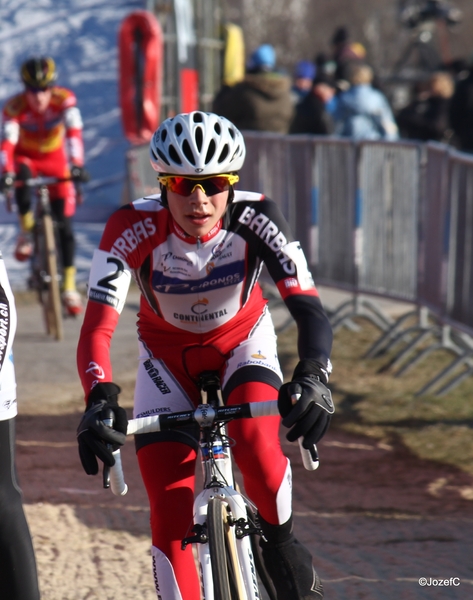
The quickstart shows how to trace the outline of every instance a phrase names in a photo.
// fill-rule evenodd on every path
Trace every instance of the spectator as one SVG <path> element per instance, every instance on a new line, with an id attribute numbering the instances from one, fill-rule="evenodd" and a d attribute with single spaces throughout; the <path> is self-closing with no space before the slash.
<path id="1" fill-rule="evenodd" d="M 454 89 L 453 79 L 449 73 L 440 71 L 432 74 L 428 81 L 416 98 L 396 115 L 401 137 L 423 141 L 432 140 L 440 142 L 449 143 L 453 133 L 449 126 L 449 111 L 451 99 Z"/>
<path id="2" fill-rule="evenodd" d="M 349 43 L 349 33 L 346 27 L 342 26 L 336 29 L 333 35 L 331 42 L 333 50 L 332 54 L 332 58 L 335 64 L 334 75 L 335 80 L 339 88 L 343 90 L 347 89 L 349 85 L 348 81 L 350 64 L 359 63 L 365 59 L 366 51 L 361 43 Z"/>
<path id="3" fill-rule="evenodd" d="M 455 136 L 455 142 L 459 149 L 466 152 L 473 153 L 473 57 L 472 55 L 468 69 L 463 77 L 457 81 L 451 100 L 449 108 L 449 117 L 450 125 Z"/>
<path id="4" fill-rule="evenodd" d="M 371 67 L 363 63 L 352 63 L 348 72 L 348 78 L 351 87 L 337 96 L 332 112 L 332 116 L 335 123 L 335 134 L 345 137 L 349 137 L 355 140 L 367 139 L 374 140 L 381 139 L 393 141 L 398 139 L 398 128 L 388 101 L 382 92 L 372 87 L 373 73 Z"/>
<path id="5" fill-rule="evenodd" d="M 316 78 L 324 77 L 331 81 L 335 80 L 334 79 L 334 62 L 330 60 L 324 52 L 320 52 L 315 55 L 314 61 L 316 70 Z"/>
<path id="6" fill-rule="evenodd" d="M 313 62 L 304 60 L 298 62 L 295 67 L 294 76 L 294 82 L 292 88 L 292 94 L 294 102 L 296 105 L 304 99 L 312 88 L 312 84 L 316 74 L 316 68 Z"/>
<path id="7" fill-rule="evenodd" d="M 225 86 L 217 93 L 213 103 L 213 112 L 225 117 L 241 130 L 271 131 L 284 134 L 288 132 L 293 116 L 294 109 L 291 97 L 291 81 L 289 77 L 276 71 L 276 54 L 274 48 L 270 45 L 266 44 L 261 46 L 251 55 L 244 80 L 231 87 Z"/>
<path id="8" fill-rule="evenodd" d="M 290 134 L 311 134 L 326 135 L 333 132 L 333 121 L 327 109 L 331 104 L 335 95 L 335 86 L 327 76 L 317 76 L 313 82 L 310 91 L 295 108 L 295 115 L 290 128 Z"/>

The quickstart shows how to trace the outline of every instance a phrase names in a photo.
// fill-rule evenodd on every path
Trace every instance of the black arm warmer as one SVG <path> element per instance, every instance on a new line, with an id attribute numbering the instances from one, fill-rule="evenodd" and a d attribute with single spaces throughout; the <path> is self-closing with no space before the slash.
<path id="1" fill-rule="evenodd" d="M 296 322 L 298 329 L 298 351 L 300 359 L 312 359 L 319 363 L 326 369 L 331 352 L 333 339 L 333 334 L 331 325 L 320 300 L 312 296 L 297 295 L 286 298 L 286 305 L 291 314 Z"/>

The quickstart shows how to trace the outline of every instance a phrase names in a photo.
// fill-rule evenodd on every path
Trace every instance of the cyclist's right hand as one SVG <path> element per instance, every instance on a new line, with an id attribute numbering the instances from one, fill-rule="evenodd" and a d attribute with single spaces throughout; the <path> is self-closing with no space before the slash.
<path id="1" fill-rule="evenodd" d="M 9 191 L 13 188 L 16 176 L 15 173 L 9 172 L 4 172 L 0 177 L 0 192 L 4 193 Z"/>
<path id="2" fill-rule="evenodd" d="M 97 384 L 92 390 L 89 396 L 86 410 L 80 421 L 77 432 L 80 459 L 85 472 L 90 475 L 98 474 L 98 458 L 106 465 L 110 467 L 114 465 L 115 461 L 112 452 L 125 443 L 128 421 L 126 411 L 118 405 L 118 395 L 121 390 L 119 386 L 111 382 Z M 103 420 L 108 418 L 113 417 L 113 427 L 106 425 Z"/>

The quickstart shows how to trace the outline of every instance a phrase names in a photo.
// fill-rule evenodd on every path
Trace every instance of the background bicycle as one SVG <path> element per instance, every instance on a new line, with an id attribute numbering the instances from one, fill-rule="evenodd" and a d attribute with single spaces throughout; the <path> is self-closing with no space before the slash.
<path id="1" fill-rule="evenodd" d="M 279 415 L 277 400 L 229 406 L 223 404 L 218 374 L 210 371 L 202 373 L 199 380 L 203 403 L 194 410 L 134 419 L 129 422 L 127 435 L 137 434 L 181 428 L 198 423 L 200 430 L 200 452 L 203 482 L 202 491 L 196 495 L 194 506 L 194 522 L 189 527 L 189 534 L 182 542 L 183 549 L 189 544 L 194 544 L 198 561 L 202 587 L 206 600 L 261 600 L 260 581 L 270 600 L 276 600 L 276 593 L 262 562 L 258 541 L 262 533 L 257 517 L 257 508 L 241 492 L 235 482 L 231 452 L 232 440 L 227 436 L 225 424 L 235 419 Z M 110 487 L 115 495 L 125 495 L 128 489 L 124 479 L 119 450 L 115 450 L 116 465 L 110 470 L 104 468 L 104 487 Z M 300 446 L 304 465 L 309 471 L 317 468 L 319 460 L 312 460 L 311 453 Z M 110 420 L 106 425 L 113 426 Z"/>
<path id="2" fill-rule="evenodd" d="M 28 287 L 36 292 L 39 301 L 43 309 L 44 321 L 47 334 L 58 340 L 63 339 L 63 318 L 72 313 L 65 310 L 61 296 L 64 280 L 57 220 L 51 208 L 49 186 L 68 181 L 73 181 L 76 189 L 76 203 L 82 203 L 82 192 L 79 182 L 72 177 L 63 178 L 39 176 L 22 181 L 18 180 L 13 183 L 14 187 L 26 186 L 34 189 L 35 204 L 33 209 L 34 225 L 31 231 L 24 239 L 25 251 L 30 257 L 31 272 L 28 281 Z M 7 199 L 9 206 L 13 207 L 12 192 L 8 192 Z"/>

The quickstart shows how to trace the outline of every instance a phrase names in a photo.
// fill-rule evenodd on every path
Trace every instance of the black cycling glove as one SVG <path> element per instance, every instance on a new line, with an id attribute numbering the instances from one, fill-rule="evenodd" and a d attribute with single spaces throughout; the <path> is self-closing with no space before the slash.
<path id="1" fill-rule="evenodd" d="M 0 192 L 4 193 L 9 191 L 13 188 L 16 176 L 15 173 L 8 172 L 4 172 L 0 177 Z"/>
<path id="2" fill-rule="evenodd" d="M 279 412 L 283 418 L 282 424 L 291 430 L 285 435 L 289 442 L 296 441 L 299 437 L 303 437 L 303 447 L 309 449 L 323 437 L 329 427 L 332 415 L 335 411 L 330 391 L 323 382 L 327 382 L 327 371 L 313 360 L 301 360 L 297 365 L 291 382 L 283 384 L 279 390 L 278 401 Z"/>
<path id="3" fill-rule="evenodd" d="M 71 178 L 75 181 L 81 183 L 86 183 L 90 180 L 90 176 L 88 172 L 84 167 L 80 167 L 80 166 L 75 165 L 70 168 L 71 174 Z"/>
<path id="4" fill-rule="evenodd" d="M 98 458 L 106 465 L 110 467 L 114 465 L 115 461 L 112 452 L 125 443 L 128 420 L 125 409 L 118 405 L 118 395 L 121 390 L 119 386 L 113 383 L 99 383 L 94 387 L 89 396 L 86 410 L 80 421 L 77 432 L 80 459 L 85 472 L 90 475 L 98 474 Z M 103 423 L 104 419 L 113 419 L 113 428 Z"/>

